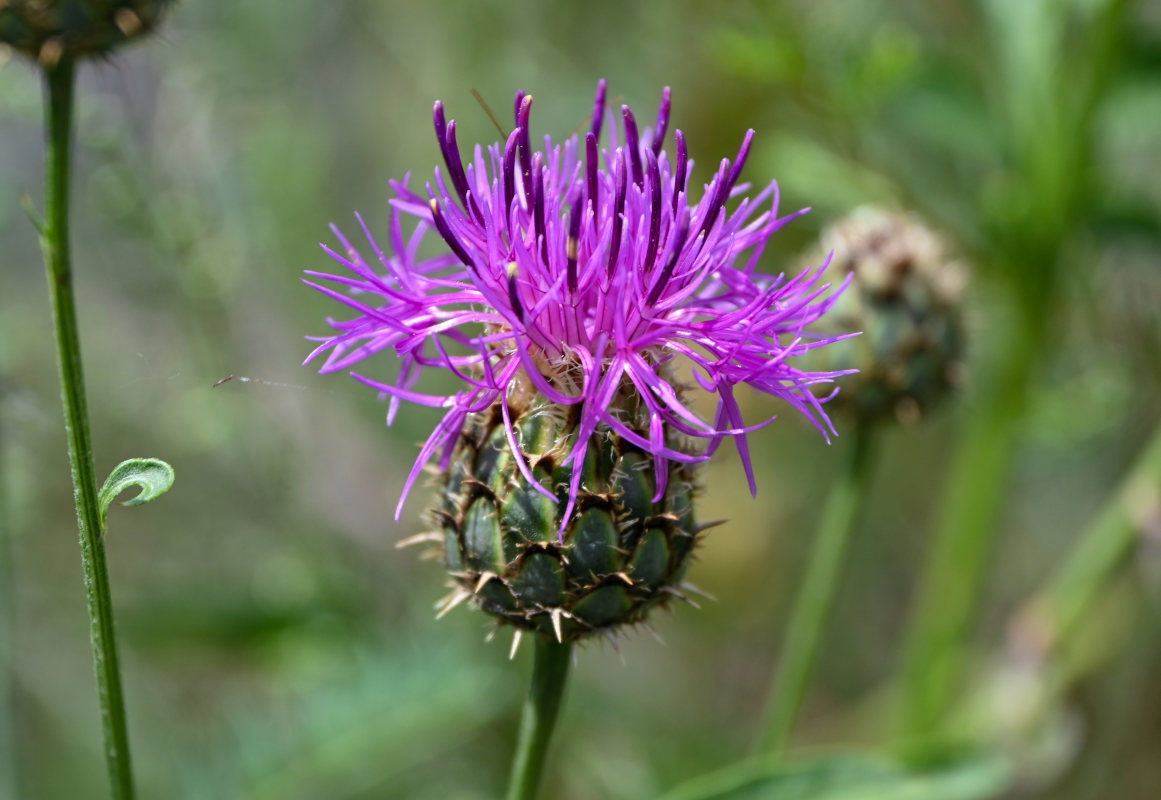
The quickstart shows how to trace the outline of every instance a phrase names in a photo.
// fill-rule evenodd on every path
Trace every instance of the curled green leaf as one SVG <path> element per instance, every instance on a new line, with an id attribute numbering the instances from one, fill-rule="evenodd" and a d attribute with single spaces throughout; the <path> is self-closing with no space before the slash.
<path id="1" fill-rule="evenodd" d="M 116 497 L 134 485 L 142 490 L 134 497 L 121 503 L 126 506 L 133 506 L 147 503 L 169 490 L 173 483 L 175 477 L 173 468 L 162 460 L 150 458 L 138 458 L 127 460 L 118 465 L 110 474 L 98 493 L 101 527 L 105 528 L 108 508 Z"/>

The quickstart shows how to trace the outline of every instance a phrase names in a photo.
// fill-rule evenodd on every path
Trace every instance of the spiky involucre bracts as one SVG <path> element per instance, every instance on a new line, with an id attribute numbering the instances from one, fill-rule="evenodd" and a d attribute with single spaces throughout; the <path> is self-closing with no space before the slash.
<path id="1" fill-rule="evenodd" d="M 532 98 L 519 91 L 514 104 L 516 126 L 505 143 L 477 148 L 465 166 L 457 143 L 455 122 L 446 120 L 441 102 L 434 106 L 434 126 L 446 168 L 419 194 L 404 179 L 395 188 L 389 252 L 379 246 L 359 219 L 374 258 L 369 261 L 336 229 L 342 252 L 324 249 L 351 274 L 308 273 L 354 293 L 308 282 L 356 312 L 354 319 L 330 322 L 335 329 L 310 357 L 327 352 L 321 372 L 344 370 L 384 350 L 401 359 L 400 375 L 390 383 L 352 372 L 353 376 L 391 398 L 389 423 L 401 399 L 444 410 L 444 417 L 424 444 L 404 488 L 400 506 L 425 464 L 434 458 L 446 472 L 469 417 L 497 406 L 506 414 L 500 423 L 522 479 L 546 499 L 556 500 L 558 487 L 542 486 L 515 445 L 516 429 L 508 409 L 528 393 L 572 410 L 577 429 L 559 463 L 568 468 L 584 463 L 599 429 L 612 431 L 652 459 L 653 502 L 666 498 L 672 462 L 690 464 L 707 459 L 727 437 L 736 441 L 752 491 L 756 491 L 746 438 L 757 426 L 745 424 L 733 391 L 740 383 L 777 397 L 807 415 L 826 434 L 830 425 L 810 387 L 829 382 L 839 373 L 801 370 L 796 358 L 828 342 L 801 338 L 802 329 L 822 316 L 834 300 L 819 267 L 790 278 L 759 274 L 757 263 L 769 238 L 797 214 L 778 217 L 778 190 L 773 182 L 751 200 L 739 180 L 754 134 L 747 132 L 736 161 L 724 160 L 695 203 L 687 185 L 692 164 L 680 130 L 673 160 L 663 148 L 671 111 L 667 89 L 654 127 L 640 132 L 630 108 L 623 106 L 609 130 L 609 147 L 599 144 L 606 117 L 604 81 L 600 82 L 589 134 L 534 151 L 529 122 Z M 702 419 L 681 398 L 670 362 L 681 363 L 695 384 L 718 400 L 712 419 Z M 414 388 L 424 368 L 444 369 L 459 379 L 456 391 L 429 395 Z M 578 507 L 581 470 L 572 470 L 559 523 L 562 533 Z M 425 260 L 417 256 L 420 240 L 432 228 L 443 241 L 445 251 Z M 617 397 L 633 397 L 646 423 L 633 430 Z M 696 451 L 673 449 L 671 434 L 690 436 L 706 444 Z M 413 235 L 405 236 L 403 219 L 415 220 Z"/>
<path id="2" fill-rule="evenodd" d="M 29 56 L 38 59 L 47 67 L 51 67 L 64 56 L 74 58 L 100 55 L 150 31 L 158 24 L 174 0 L 0 0 L 0 41 Z"/>
<path id="3" fill-rule="evenodd" d="M 844 381 L 844 390 L 830 407 L 833 413 L 841 413 L 863 422 L 874 422 L 893 416 L 904 422 L 915 422 L 958 384 L 962 370 L 963 332 L 960 305 L 965 286 L 964 266 L 950 256 L 945 240 L 914 216 L 869 206 L 857 209 L 825 230 L 821 238 L 821 251 L 833 253 L 834 267 L 850 275 L 851 284 L 830 313 L 813 328 L 816 333 L 826 338 L 840 331 L 859 330 L 862 335 L 811 353 L 811 362 L 819 368 L 859 371 Z"/>
<path id="4" fill-rule="evenodd" d="M 457 587 L 444 602 L 448 608 L 470 597 L 481 609 L 520 629 L 553 635 L 566 641 L 640 622 L 653 607 L 682 594 L 679 585 L 699 533 L 693 517 L 694 481 L 692 464 L 671 462 L 665 496 L 652 499 L 655 480 L 652 457 L 607 428 L 596 431 L 581 470 L 575 512 L 561 525 L 569 500 L 572 468 L 566 463 L 579 430 L 578 409 L 536 400 L 529 406 L 510 409 L 520 454 L 526 459 L 539 486 L 556 494 L 552 500 L 531 486 L 518 470 L 499 407 L 470 415 L 444 479 L 442 503 L 432 512 L 442 533 L 443 556 Z M 680 434 L 671 434 L 669 445 L 679 452 L 694 452 L 696 444 Z M 640 409 L 627 420 L 630 428 L 648 427 L 648 415 Z"/>

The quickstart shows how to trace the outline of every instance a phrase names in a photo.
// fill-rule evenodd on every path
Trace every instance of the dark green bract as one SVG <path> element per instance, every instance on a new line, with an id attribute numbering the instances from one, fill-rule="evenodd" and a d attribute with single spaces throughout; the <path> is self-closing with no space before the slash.
<path id="1" fill-rule="evenodd" d="M 540 483 L 558 496 L 555 503 L 526 483 L 510 450 L 498 407 L 470 418 L 447 473 L 442 507 L 434 511 L 442 529 L 446 565 L 458 585 L 461 599 L 468 594 L 481 609 L 515 626 L 572 641 L 594 632 L 642 621 L 653 607 L 682 594 L 677 588 L 699 536 L 691 505 L 695 490 L 691 467 L 670 462 L 668 493 L 655 504 L 653 459 L 608 430 L 597 429 L 587 453 L 577 506 L 561 538 L 558 534 L 572 469 L 560 466 L 575 443 L 576 431 L 569 409 L 543 404 L 515 420 L 520 448 Z M 690 444 L 672 436 L 670 446 L 689 452 Z"/>
<path id="2" fill-rule="evenodd" d="M 154 29 L 174 0 L 0 0 L 0 41 L 51 67 L 62 57 L 76 58 L 103 54 Z"/>

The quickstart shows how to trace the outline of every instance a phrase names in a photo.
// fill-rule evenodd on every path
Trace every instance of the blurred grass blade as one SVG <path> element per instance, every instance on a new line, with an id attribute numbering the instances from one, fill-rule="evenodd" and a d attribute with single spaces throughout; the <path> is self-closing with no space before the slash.
<path id="1" fill-rule="evenodd" d="M 1010 788 L 1011 771 L 1007 763 L 996 757 L 983 757 L 959 761 L 933 770 L 915 771 L 882 758 L 847 754 L 808 762 L 777 762 L 770 760 L 744 762 L 692 780 L 663 796 L 663 800 L 984 800 L 1000 796 Z"/>
<path id="2" fill-rule="evenodd" d="M 152 458 L 138 458 L 124 461 L 111 472 L 98 493 L 101 526 L 103 530 L 106 525 L 108 509 L 117 496 L 135 485 L 141 489 L 138 495 L 121 503 L 126 506 L 142 505 L 153 500 L 170 489 L 175 479 L 174 470 L 169 464 L 161 460 Z"/>
<path id="3" fill-rule="evenodd" d="M 1081 621 L 1118 569 L 1133 552 L 1143 533 L 1157 526 L 1161 519 L 1161 427 L 1158 427 L 1107 506 L 1084 534 L 1040 599 L 1034 602 L 1028 613 L 1033 621 L 1046 637 L 1049 648 L 1061 645 Z"/>

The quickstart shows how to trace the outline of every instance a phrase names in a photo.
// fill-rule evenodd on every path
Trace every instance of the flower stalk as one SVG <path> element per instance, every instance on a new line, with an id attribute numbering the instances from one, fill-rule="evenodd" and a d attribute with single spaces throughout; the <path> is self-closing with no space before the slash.
<path id="1" fill-rule="evenodd" d="M 930 735 L 942 723 L 966 672 L 971 633 L 994 542 L 996 518 L 1008 484 L 1011 444 L 1017 437 L 1044 328 L 1027 319 L 1002 340 L 1010 343 L 974 413 L 968 419 L 948 474 L 948 492 L 940 508 L 932 548 L 919 589 L 902 671 L 902 733 L 909 738 Z"/>
<path id="2" fill-rule="evenodd" d="M 115 638 L 112 600 L 104 547 L 103 532 L 84 385 L 79 330 L 73 290 L 69 242 L 69 198 L 72 125 L 76 64 L 68 55 L 45 73 L 47 97 L 46 112 L 47 150 L 46 177 L 46 219 L 41 235 L 54 321 L 69 456 L 71 466 L 100 711 L 111 794 L 114 800 L 127 800 L 134 796 L 125 710 Z"/>
<path id="3" fill-rule="evenodd" d="M 507 800 L 533 800 L 537 795 L 546 755 L 564 693 L 571 660 L 572 644 L 556 642 L 550 636 L 540 635 L 536 637 L 534 664 L 530 689 L 523 708 L 515 756 L 510 778 Z"/>
<path id="4" fill-rule="evenodd" d="M 832 487 L 814 544 L 808 569 L 798 593 L 767 707 L 758 748 L 761 753 L 779 757 L 786 749 L 817 662 L 819 646 L 838 591 L 852 533 L 857 523 L 871 475 L 873 424 L 863 423 L 854 427 L 854 441 L 844 470 Z"/>

